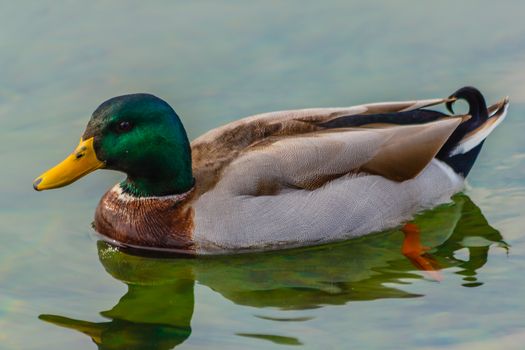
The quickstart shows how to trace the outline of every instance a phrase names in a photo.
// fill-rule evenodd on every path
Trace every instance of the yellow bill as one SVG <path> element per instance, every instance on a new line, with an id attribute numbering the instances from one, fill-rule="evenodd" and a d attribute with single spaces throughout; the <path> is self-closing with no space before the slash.
<path id="1" fill-rule="evenodd" d="M 81 138 L 79 144 L 72 154 L 60 163 L 43 174 L 33 181 L 33 188 L 38 191 L 57 188 L 65 186 L 71 183 L 93 171 L 104 167 L 104 162 L 98 160 L 93 146 L 93 137 L 92 137 L 84 141 Z"/>

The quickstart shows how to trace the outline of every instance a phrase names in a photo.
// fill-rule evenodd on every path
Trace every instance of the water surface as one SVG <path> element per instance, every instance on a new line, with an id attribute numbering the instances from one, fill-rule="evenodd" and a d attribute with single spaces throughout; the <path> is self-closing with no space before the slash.
<path id="1" fill-rule="evenodd" d="M 302 347 L 312 349 L 370 348 L 465 349 L 520 348 L 525 338 L 525 245 L 523 212 L 525 205 L 525 84 L 525 26 L 522 19 L 525 8 L 521 1 L 419 3 L 408 1 L 355 2 L 256 2 L 218 1 L 144 3 L 131 1 L 77 3 L 66 1 L 31 4 L 5 2 L 0 13 L 0 244 L 0 349 L 105 349 L 151 349 L 192 348 L 257 349 Z M 421 271 L 401 253 L 403 233 L 395 230 L 337 244 L 279 252 L 199 259 L 154 258 L 119 251 L 97 241 L 90 226 L 98 200 L 122 175 L 103 170 L 61 190 L 37 193 L 30 188 L 33 178 L 68 154 L 76 144 L 92 111 L 106 98 L 130 92 L 152 92 L 172 104 L 182 118 L 191 138 L 222 124 L 254 113 L 291 108 L 350 105 L 376 101 L 442 97 L 469 83 L 481 89 L 490 103 L 508 94 L 512 103 L 507 120 L 490 136 L 469 178 L 469 188 L 450 203 L 418 216 L 422 243 L 430 248 L 429 257 L 440 271 L 435 274 Z"/>

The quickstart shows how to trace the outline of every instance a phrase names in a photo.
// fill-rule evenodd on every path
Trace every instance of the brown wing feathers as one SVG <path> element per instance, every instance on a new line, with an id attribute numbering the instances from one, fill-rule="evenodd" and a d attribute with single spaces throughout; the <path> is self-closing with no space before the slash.
<path id="1" fill-rule="evenodd" d="M 379 175 L 395 181 L 402 181 L 413 178 L 419 174 L 435 156 L 453 132 L 462 121 L 463 117 L 453 117 L 437 121 L 426 124 L 396 127 L 392 128 L 387 141 L 382 145 L 373 158 L 361 166 L 360 170 L 370 173 Z"/>
<path id="2" fill-rule="evenodd" d="M 233 161 L 258 146 L 269 145 L 287 138 L 300 138 L 326 132 L 343 132 L 342 128 L 361 130 L 368 127 L 384 133 L 386 142 L 378 148 L 375 156 L 356 170 L 377 174 L 396 181 L 402 181 L 416 176 L 432 159 L 450 135 L 461 122 L 461 117 L 450 117 L 438 112 L 418 108 L 446 102 L 446 98 L 422 101 L 383 103 L 344 108 L 314 109 L 269 113 L 240 120 L 211 131 L 192 142 L 192 153 L 194 174 L 201 191 L 205 191 L 215 185 L 224 169 Z M 319 174 L 318 179 L 332 180 L 335 174 Z M 314 188 L 325 182 L 316 180 Z"/>

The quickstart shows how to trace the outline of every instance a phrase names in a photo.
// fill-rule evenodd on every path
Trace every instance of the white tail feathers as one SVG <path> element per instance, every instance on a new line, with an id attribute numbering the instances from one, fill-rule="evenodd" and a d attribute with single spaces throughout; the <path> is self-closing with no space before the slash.
<path id="1" fill-rule="evenodd" d="M 483 142 L 490 133 L 505 119 L 509 105 L 509 99 L 507 96 L 506 98 L 493 105 L 488 108 L 489 116 L 486 122 L 475 129 L 466 134 L 451 151 L 448 155 L 452 157 L 459 154 L 463 154 L 468 152 Z"/>

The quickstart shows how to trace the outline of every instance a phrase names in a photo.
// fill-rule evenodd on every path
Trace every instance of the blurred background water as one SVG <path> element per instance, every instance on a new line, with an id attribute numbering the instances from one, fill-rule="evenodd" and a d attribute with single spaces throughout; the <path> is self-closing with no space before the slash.
<path id="1" fill-rule="evenodd" d="M 0 13 L 0 324 L 0 349 L 149 349 L 192 348 L 259 349 L 298 346 L 311 349 L 373 348 L 466 349 L 522 348 L 525 337 L 525 233 L 525 141 L 523 137 L 525 106 L 525 4 L 520 1 L 361 2 L 335 1 L 205 1 L 19 2 L 2 1 Z M 61 190 L 37 193 L 31 188 L 33 178 L 68 154 L 76 144 L 92 111 L 105 99 L 125 93 L 150 92 L 168 101 L 180 113 L 191 139 L 216 126 L 254 113 L 291 108 L 353 105 L 367 102 L 445 97 L 463 85 L 474 85 L 484 92 L 489 103 L 509 94 L 512 101 L 507 120 L 490 136 L 469 178 L 469 188 L 450 204 L 419 215 L 423 240 L 441 270 L 441 282 L 415 268 L 401 253 L 402 232 L 392 231 L 333 245 L 276 253 L 208 259 L 160 259 L 139 257 L 117 251 L 97 241 L 90 226 L 99 197 L 122 176 L 103 170 Z"/>

